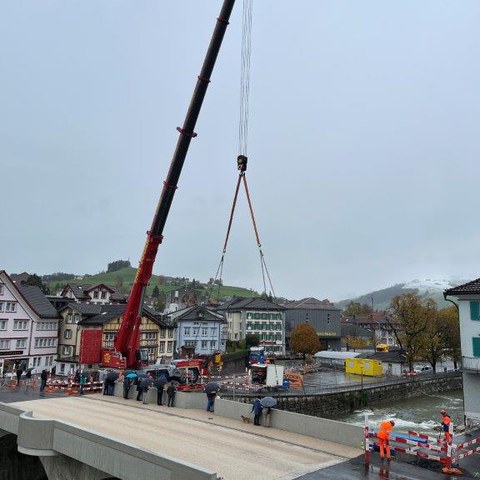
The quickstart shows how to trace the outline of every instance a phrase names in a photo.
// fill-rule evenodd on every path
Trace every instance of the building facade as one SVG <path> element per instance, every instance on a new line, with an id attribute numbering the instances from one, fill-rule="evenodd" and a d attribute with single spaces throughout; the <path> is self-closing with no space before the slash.
<path id="1" fill-rule="evenodd" d="M 260 342 L 260 346 L 264 346 L 266 354 L 284 355 L 286 350 L 285 339 L 285 308 L 273 302 L 259 298 L 235 298 L 218 307 L 217 311 L 226 315 L 228 336 L 229 340 L 236 341 L 245 339 L 248 334 L 258 335 Z"/>
<path id="2" fill-rule="evenodd" d="M 218 352 L 223 353 L 226 351 L 226 340 L 228 339 L 227 326 L 224 315 L 202 306 L 192 306 L 169 314 L 168 317 L 176 327 L 176 340 L 178 352 L 180 354 L 187 352 L 198 355 L 211 355 Z"/>
<path id="3" fill-rule="evenodd" d="M 285 313 L 286 335 L 287 339 L 289 338 L 293 329 L 300 324 L 307 323 L 311 325 L 316 331 L 320 341 L 320 350 L 341 350 L 341 324 L 340 320 L 341 314 L 341 310 L 335 307 L 332 303 L 327 300 L 321 301 L 315 298 L 309 297 L 298 301 L 290 302 L 285 305 Z"/>
<path id="4" fill-rule="evenodd" d="M 0 270 L 0 357 L 2 361 L 4 371 L 12 372 L 16 369 L 21 368 L 25 370 L 32 367 L 37 373 L 44 369 L 51 369 L 55 364 L 57 351 L 58 331 L 58 314 L 38 287 L 15 284 L 4 270 Z"/>
<path id="5" fill-rule="evenodd" d="M 460 330 L 460 335 L 462 362 L 463 388 L 464 402 L 464 410 L 466 421 L 472 421 L 476 422 L 480 421 L 480 278 L 471 282 L 446 290 L 444 293 L 445 298 L 449 296 L 456 298 L 458 307 Z"/>

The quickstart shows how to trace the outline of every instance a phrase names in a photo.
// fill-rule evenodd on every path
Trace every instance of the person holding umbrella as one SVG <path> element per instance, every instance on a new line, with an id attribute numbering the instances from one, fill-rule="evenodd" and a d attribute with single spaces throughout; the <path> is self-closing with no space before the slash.
<path id="1" fill-rule="evenodd" d="M 147 394 L 149 389 L 152 384 L 152 379 L 151 375 L 148 375 L 144 377 L 139 381 L 139 390 L 137 396 L 137 401 L 140 401 L 142 396 L 143 398 L 143 404 L 147 404 Z"/>
<path id="2" fill-rule="evenodd" d="M 129 392 L 132 384 L 137 378 L 137 376 L 136 372 L 126 374 L 123 381 L 123 398 L 127 400 L 129 396 Z"/>
<path id="3" fill-rule="evenodd" d="M 258 395 L 253 404 L 251 412 L 255 413 L 254 414 L 254 425 L 260 425 L 260 417 L 262 413 L 263 408 L 261 403 L 261 399 L 260 395 Z"/>
<path id="4" fill-rule="evenodd" d="M 260 400 L 260 402 L 262 407 L 267 409 L 264 419 L 264 426 L 269 428 L 270 424 L 270 419 L 271 409 L 275 406 L 277 402 L 275 398 L 271 397 L 265 397 Z"/>
<path id="5" fill-rule="evenodd" d="M 164 404 L 162 403 L 163 397 L 163 393 L 166 382 L 165 383 L 164 377 L 157 377 L 153 382 L 154 387 L 157 389 L 157 405 L 161 406 Z"/>
<path id="6" fill-rule="evenodd" d="M 205 387 L 204 391 L 207 395 L 207 412 L 212 412 L 213 414 L 215 402 L 215 398 L 217 398 L 217 393 L 220 389 L 220 385 L 219 384 L 214 382 L 209 382 Z"/>

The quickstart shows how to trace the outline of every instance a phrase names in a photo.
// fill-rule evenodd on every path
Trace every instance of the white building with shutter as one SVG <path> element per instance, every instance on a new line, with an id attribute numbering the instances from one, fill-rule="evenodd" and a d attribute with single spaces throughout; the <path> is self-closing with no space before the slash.
<path id="1" fill-rule="evenodd" d="M 471 420 L 476 422 L 480 421 L 480 278 L 471 282 L 446 290 L 444 293 L 445 298 L 451 296 L 456 297 L 458 306 L 460 329 L 460 335 L 462 358 L 463 386 L 465 417 L 467 421 Z"/>

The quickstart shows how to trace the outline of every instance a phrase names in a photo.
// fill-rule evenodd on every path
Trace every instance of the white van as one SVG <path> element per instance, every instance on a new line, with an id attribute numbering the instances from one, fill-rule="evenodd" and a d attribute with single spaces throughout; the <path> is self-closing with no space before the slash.
<path id="1" fill-rule="evenodd" d="M 433 371 L 432 367 L 428 365 L 419 365 L 421 366 L 417 366 L 413 369 L 416 374 L 427 373 L 432 373 Z"/>

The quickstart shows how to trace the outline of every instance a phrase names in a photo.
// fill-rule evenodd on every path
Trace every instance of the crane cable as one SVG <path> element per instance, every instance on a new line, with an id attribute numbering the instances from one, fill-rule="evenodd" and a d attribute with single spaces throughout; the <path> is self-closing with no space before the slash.
<path id="1" fill-rule="evenodd" d="M 245 190 L 260 257 L 263 284 L 265 294 L 267 290 L 266 274 L 270 287 L 271 294 L 275 297 L 274 289 L 262 249 L 246 178 L 245 171 L 246 173 L 248 146 L 249 108 L 250 82 L 251 44 L 252 20 L 252 10 L 253 0 L 243 0 L 242 32 L 241 72 L 240 89 L 240 105 L 239 138 L 237 165 L 240 170 L 233 199 L 227 231 L 221 258 L 215 277 L 214 282 L 211 287 L 210 296 L 214 286 L 218 279 L 217 299 L 219 298 L 219 294 L 223 272 L 224 261 L 238 196 L 240 185 L 242 179 Z"/>

